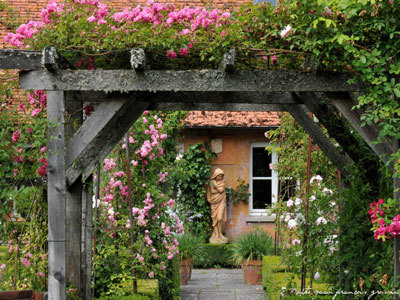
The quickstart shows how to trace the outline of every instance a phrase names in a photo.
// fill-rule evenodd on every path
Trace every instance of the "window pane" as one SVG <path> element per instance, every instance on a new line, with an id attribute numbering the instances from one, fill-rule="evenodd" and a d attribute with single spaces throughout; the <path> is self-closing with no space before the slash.
<path id="1" fill-rule="evenodd" d="M 253 180 L 253 189 L 252 193 L 253 197 L 253 209 L 266 209 L 266 204 L 271 205 L 271 180 Z"/>
<path id="2" fill-rule="evenodd" d="M 294 194 L 297 183 L 295 179 L 287 179 L 285 180 L 279 180 L 279 199 L 283 201 L 287 201 L 289 198 L 293 198 L 294 196 Z"/>
<path id="3" fill-rule="evenodd" d="M 269 167 L 269 165 L 272 161 L 272 156 L 266 151 L 264 147 L 254 147 L 253 150 L 253 177 L 271 177 L 271 171 Z"/>

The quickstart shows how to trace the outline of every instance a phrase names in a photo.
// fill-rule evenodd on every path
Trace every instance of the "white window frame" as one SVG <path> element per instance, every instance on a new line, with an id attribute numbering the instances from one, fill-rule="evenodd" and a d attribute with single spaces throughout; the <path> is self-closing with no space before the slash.
<path id="1" fill-rule="evenodd" d="M 253 179 L 258 179 L 271 180 L 271 206 L 273 206 L 277 203 L 278 197 L 278 186 L 279 182 L 278 177 L 278 171 L 272 170 L 270 177 L 253 177 L 253 148 L 257 148 L 270 146 L 270 144 L 265 142 L 253 142 L 250 146 L 250 167 L 249 174 L 250 172 L 249 188 L 251 194 L 249 198 L 249 211 L 250 215 L 265 215 L 271 213 L 269 209 L 253 209 Z M 271 162 L 274 166 L 278 161 L 278 157 L 276 153 L 272 152 Z"/>

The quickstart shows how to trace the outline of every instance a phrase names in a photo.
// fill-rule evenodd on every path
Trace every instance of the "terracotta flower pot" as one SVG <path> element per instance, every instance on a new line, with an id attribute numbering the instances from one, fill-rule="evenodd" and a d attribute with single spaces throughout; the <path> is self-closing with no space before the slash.
<path id="1" fill-rule="evenodd" d="M 191 277 L 192 267 L 192 263 L 191 259 L 185 259 L 187 260 L 182 260 L 180 263 L 180 284 L 182 285 L 186 285 L 188 281 Z"/>
<path id="2" fill-rule="evenodd" d="M 260 260 L 249 260 L 251 261 L 246 261 L 242 262 L 242 269 L 244 273 L 244 276 L 247 282 L 247 284 L 260 284 L 262 276 L 262 261 Z"/>

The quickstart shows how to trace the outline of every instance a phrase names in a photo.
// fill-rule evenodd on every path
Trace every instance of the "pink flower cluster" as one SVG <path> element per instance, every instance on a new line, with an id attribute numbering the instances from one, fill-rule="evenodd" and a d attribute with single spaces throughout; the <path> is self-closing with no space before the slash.
<path id="1" fill-rule="evenodd" d="M 24 43 L 25 39 L 30 38 L 32 38 L 35 34 L 39 32 L 40 28 L 44 27 L 44 22 L 32 21 L 30 21 L 26 24 L 24 24 L 20 25 L 16 32 L 17 33 L 8 33 L 5 38 L 5 42 L 11 44 L 9 45 L 15 46 L 21 49 L 27 48 Z"/>
<path id="2" fill-rule="evenodd" d="M 104 166 L 104 170 L 106 171 L 113 170 L 111 169 L 115 168 L 116 164 L 112 158 L 110 159 L 105 159 L 104 162 L 105 163 Z"/>
<path id="3" fill-rule="evenodd" d="M 387 225 L 384 218 L 386 206 L 384 206 L 384 200 L 379 198 L 378 202 L 373 202 L 370 204 L 370 208 L 368 212 L 370 216 L 373 227 L 374 235 L 375 240 L 380 241 L 384 241 L 392 236 L 392 237 L 396 237 L 400 236 L 400 214 L 394 217 L 391 223 Z"/>
<path id="4" fill-rule="evenodd" d="M 159 174 L 160 179 L 159 177 L 159 182 L 165 182 L 166 177 L 168 176 L 168 172 L 162 173 L 161 171 Z"/>
<path id="5" fill-rule="evenodd" d="M 40 160 L 40 161 L 42 164 L 37 171 L 37 174 L 40 176 L 47 176 L 47 161 L 45 157 L 42 157 Z"/>
<path id="6" fill-rule="evenodd" d="M 164 152 L 162 148 L 159 146 L 160 142 L 167 138 L 167 134 L 163 134 L 158 130 L 162 128 L 163 124 L 162 120 L 155 115 L 153 120 L 156 120 L 156 126 L 152 124 L 148 127 L 150 128 L 145 130 L 145 135 L 151 135 L 151 140 L 145 140 L 142 145 L 140 149 L 136 151 L 137 160 L 132 160 L 131 162 L 134 166 L 138 166 L 138 161 L 142 161 L 145 166 L 149 162 L 145 158 L 152 160 L 156 157 L 156 152 L 158 156 L 162 156 Z M 146 124 L 149 123 L 145 116 L 142 121 Z"/>
<path id="7" fill-rule="evenodd" d="M 36 90 L 32 93 L 28 93 L 27 96 L 28 99 L 30 104 L 34 109 L 32 110 L 31 115 L 33 117 L 37 115 L 44 109 L 47 107 L 47 94 L 43 92 L 45 91 L 40 90 Z"/>

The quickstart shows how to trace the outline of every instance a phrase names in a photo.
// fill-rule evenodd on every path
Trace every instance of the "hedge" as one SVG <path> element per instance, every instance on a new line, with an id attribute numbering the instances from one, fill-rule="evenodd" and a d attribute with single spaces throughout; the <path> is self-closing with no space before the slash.
<path id="1" fill-rule="evenodd" d="M 159 295 L 160 299 L 165 300 L 176 300 L 180 299 L 180 264 L 178 256 L 176 256 L 170 261 L 168 261 L 167 270 L 166 276 L 163 278 L 159 278 Z"/>
<path id="2" fill-rule="evenodd" d="M 202 249 L 201 253 L 202 253 L 200 257 L 196 257 L 194 261 L 194 268 L 236 268 L 236 267 L 232 259 L 232 244 L 201 244 L 200 246 Z"/>
<path id="3" fill-rule="evenodd" d="M 106 296 L 95 299 L 97 300 L 150 300 L 150 298 L 146 296 L 142 295 L 134 294 L 136 295 L 120 296 Z"/>

